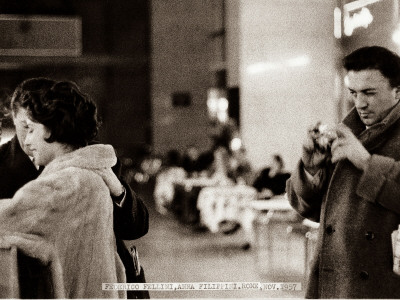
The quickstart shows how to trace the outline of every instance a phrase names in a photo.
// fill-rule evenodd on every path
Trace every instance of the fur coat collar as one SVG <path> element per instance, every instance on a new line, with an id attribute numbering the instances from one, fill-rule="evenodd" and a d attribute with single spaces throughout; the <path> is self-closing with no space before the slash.
<path id="1" fill-rule="evenodd" d="M 66 154 L 55 159 L 46 166 L 43 171 L 42 175 L 50 174 L 63 169 L 70 167 L 74 167 L 84 169 L 93 170 L 105 168 L 110 168 L 117 163 L 117 159 L 113 147 L 110 145 L 95 144 L 81 148 Z"/>

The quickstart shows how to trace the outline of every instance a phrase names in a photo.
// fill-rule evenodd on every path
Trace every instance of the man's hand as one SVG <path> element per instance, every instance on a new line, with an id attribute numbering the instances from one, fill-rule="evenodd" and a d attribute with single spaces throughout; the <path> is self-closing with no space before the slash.
<path id="1" fill-rule="evenodd" d="M 336 132 L 338 137 L 333 143 L 331 148 L 332 156 L 332 162 L 337 162 L 341 160 L 347 159 L 356 167 L 361 170 L 365 170 L 367 166 L 368 161 L 371 156 L 369 153 L 357 138 L 351 131 L 348 127 L 340 123 L 336 128 Z"/>
<path id="2" fill-rule="evenodd" d="M 323 165 L 330 156 L 330 151 L 322 151 L 316 144 L 315 140 L 316 138 L 314 130 L 319 124 L 309 129 L 307 136 L 304 142 L 303 141 L 302 161 L 307 172 L 311 174 L 311 175 L 315 175 L 323 166 Z"/>

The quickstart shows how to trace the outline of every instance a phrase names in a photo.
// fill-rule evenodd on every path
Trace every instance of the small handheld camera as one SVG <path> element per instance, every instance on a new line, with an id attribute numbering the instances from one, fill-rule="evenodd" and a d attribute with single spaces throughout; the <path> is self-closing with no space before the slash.
<path id="1" fill-rule="evenodd" d="M 337 137 L 335 130 L 334 130 L 327 125 L 319 123 L 317 123 L 310 131 L 311 136 L 314 142 L 314 146 L 316 150 L 321 152 L 322 153 L 329 152 L 332 144 L 333 142 Z"/>

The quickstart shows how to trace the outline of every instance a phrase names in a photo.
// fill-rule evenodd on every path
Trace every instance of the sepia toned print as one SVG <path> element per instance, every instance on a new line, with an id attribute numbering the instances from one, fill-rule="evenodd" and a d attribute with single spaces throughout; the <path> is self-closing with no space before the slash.
<path id="1" fill-rule="evenodd" d="M 296 0 L 90 0 L 86 1 L 58 0 L 0 1 L 0 117 L 1 121 L 0 164 L 0 247 L 0 265 L 5 266 L 0 277 L 0 298 L 185 298 L 397 298 L 399 282 L 395 231 L 400 224 L 397 202 L 397 89 L 395 64 L 391 64 L 389 74 L 372 65 L 352 71 L 343 66 L 343 60 L 356 50 L 374 45 L 400 55 L 399 0 L 300 1 Z M 96 106 L 97 134 L 89 134 L 84 143 L 74 141 L 87 133 L 87 117 L 76 99 L 52 116 L 47 99 L 57 102 L 76 88 Z M 60 161 L 67 175 L 61 179 L 50 167 Z M 70 86 L 53 97 L 50 91 L 62 82 Z M 64 118 L 67 112 L 79 117 L 80 122 L 71 122 Z M 103 149 L 112 160 L 103 163 Z M 40 118 L 31 113 L 43 111 Z M 25 193 L 34 186 L 34 193 Z"/>

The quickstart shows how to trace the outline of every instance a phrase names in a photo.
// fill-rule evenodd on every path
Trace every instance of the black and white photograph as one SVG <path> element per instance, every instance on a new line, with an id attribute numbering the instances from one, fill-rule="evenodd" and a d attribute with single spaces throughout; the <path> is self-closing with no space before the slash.
<path id="1" fill-rule="evenodd" d="M 325 299 L 400 299 L 400 0 L 0 0 L 0 299 Z"/>

